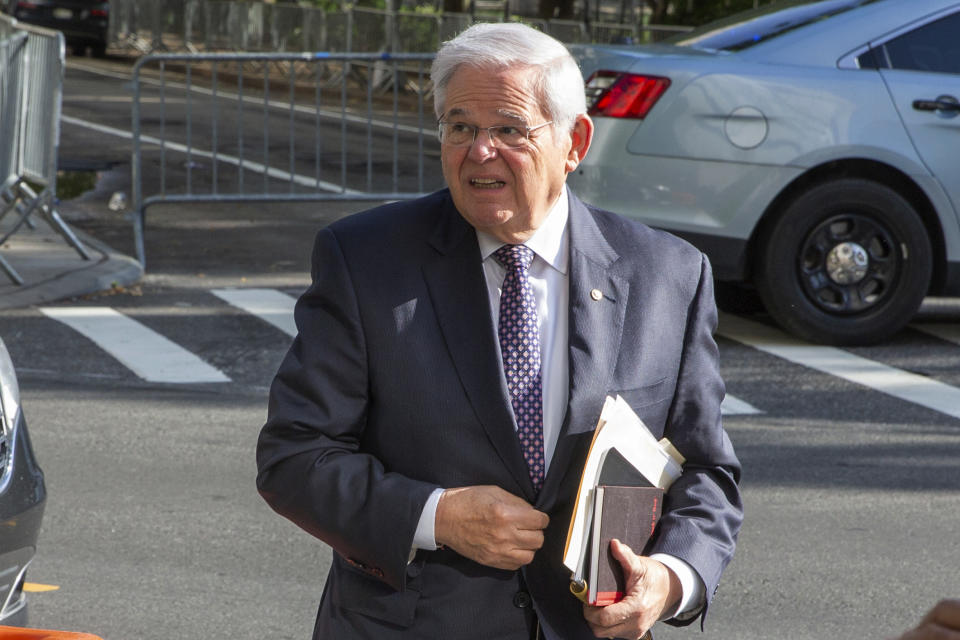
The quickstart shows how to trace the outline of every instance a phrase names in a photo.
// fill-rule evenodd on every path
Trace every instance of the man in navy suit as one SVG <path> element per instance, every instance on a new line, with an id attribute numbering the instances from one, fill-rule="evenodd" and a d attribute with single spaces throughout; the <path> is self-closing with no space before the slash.
<path id="1" fill-rule="evenodd" d="M 295 307 L 299 332 L 272 385 L 268 418 L 257 445 L 258 488 L 271 507 L 332 547 L 333 557 L 313 636 L 327 640 L 411 638 L 506 640 L 641 637 L 657 620 L 686 625 L 704 615 L 734 548 L 742 517 L 738 461 L 721 423 L 720 406 L 724 391 L 713 334 L 716 316 L 709 263 L 697 249 L 674 237 L 585 204 L 566 189 L 565 180 L 589 150 L 594 127 L 586 112 L 583 81 L 575 62 L 560 42 L 520 24 L 477 24 L 440 48 L 432 69 L 446 189 L 416 201 L 390 204 L 340 220 L 319 232 L 313 255 L 312 284 Z M 666 435 L 686 458 L 684 472 L 667 493 L 658 529 L 647 550 L 611 545 L 627 576 L 627 597 L 606 608 L 583 606 L 568 592 L 569 576 L 562 563 L 566 531 L 586 453 L 604 400 L 609 393 L 623 396 L 657 438 Z M 503 261 L 503 252 L 526 257 L 522 267 Z M 516 343 L 526 350 L 517 366 Z"/>

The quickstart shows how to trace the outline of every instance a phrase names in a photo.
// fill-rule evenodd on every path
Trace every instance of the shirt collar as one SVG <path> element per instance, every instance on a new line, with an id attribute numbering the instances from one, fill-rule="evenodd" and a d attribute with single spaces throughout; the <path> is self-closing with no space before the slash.
<path id="1" fill-rule="evenodd" d="M 545 262 L 561 273 L 566 274 L 569 260 L 569 244 L 567 228 L 567 223 L 569 215 L 569 202 L 565 183 L 560 195 L 541 225 L 529 239 L 524 244 Z M 482 259 L 486 260 L 498 249 L 505 244 L 489 233 L 477 230 L 476 232 Z"/>

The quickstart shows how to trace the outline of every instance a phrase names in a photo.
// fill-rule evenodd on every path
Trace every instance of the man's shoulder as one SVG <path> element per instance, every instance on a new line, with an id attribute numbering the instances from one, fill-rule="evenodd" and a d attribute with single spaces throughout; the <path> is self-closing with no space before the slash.
<path id="1" fill-rule="evenodd" d="M 654 228 L 638 220 L 584 203 L 607 241 L 623 257 L 636 256 L 641 249 L 643 253 L 656 255 L 660 259 L 674 258 L 685 261 L 693 261 L 698 265 L 703 256 L 702 252 L 686 240 L 669 232 Z"/>

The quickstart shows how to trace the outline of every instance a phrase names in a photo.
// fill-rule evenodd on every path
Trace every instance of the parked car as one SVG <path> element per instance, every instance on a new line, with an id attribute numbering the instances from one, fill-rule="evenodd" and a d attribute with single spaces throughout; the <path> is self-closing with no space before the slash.
<path id="1" fill-rule="evenodd" d="M 569 182 L 585 200 L 686 237 L 710 256 L 719 282 L 752 284 L 770 315 L 781 325 L 803 339 L 830 344 L 867 344 L 888 338 L 911 320 L 926 295 L 960 295 L 960 2 L 951 0 L 823 0 L 778 2 L 675 36 L 667 44 L 646 46 L 571 46 L 582 65 L 596 130 L 592 149 Z"/>
<path id="2" fill-rule="evenodd" d="M 34 556 L 46 499 L 44 477 L 34 455 L 20 403 L 19 389 L 14 369 L 5 345 L 0 339 L 0 425 L 2 429 L 0 436 L 0 625 L 23 626 L 27 623 L 27 604 L 23 588 L 27 566 Z"/>
<path id="3" fill-rule="evenodd" d="M 94 56 L 101 57 L 105 56 L 108 43 L 109 13 L 110 3 L 102 0 L 9 0 L 7 12 L 19 21 L 30 24 L 61 31 L 64 35 L 66 43 L 76 53 L 82 53 L 87 46 Z"/>

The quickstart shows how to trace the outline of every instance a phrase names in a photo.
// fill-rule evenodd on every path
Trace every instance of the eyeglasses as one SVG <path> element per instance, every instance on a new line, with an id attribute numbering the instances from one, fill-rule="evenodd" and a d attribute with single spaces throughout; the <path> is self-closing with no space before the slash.
<path id="1" fill-rule="evenodd" d="M 486 131 L 493 146 L 500 148 L 515 148 L 522 147 L 529 139 L 531 133 L 554 122 L 550 121 L 531 127 L 520 125 L 499 125 L 488 127 L 481 127 L 461 122 L 448 122 L 440 120 L 438 124 L 438 135 L 440 142 L 455 147 L 463 147 L 472 145 L 476 138 L 479 131 Z"/>

